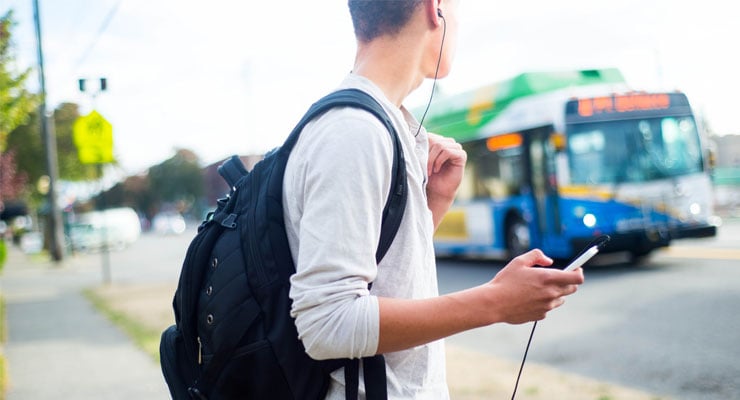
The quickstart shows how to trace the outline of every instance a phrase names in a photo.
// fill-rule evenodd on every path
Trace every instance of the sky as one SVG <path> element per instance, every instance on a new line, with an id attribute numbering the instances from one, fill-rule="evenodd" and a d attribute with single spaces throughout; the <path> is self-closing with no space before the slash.
<path id="1" fill-rule="evenodd" d="M 67 102 L 79 103 L 83 116 L 94 109 L 111 122 L 119 174 L 136 174 L 171 157 L 178 148 L 192 149 L 206 165 L 235 154 L 260 154 L 280 144 L 311 103 L 338 85 L 353 66 L 355 42 L 345 0 L 302 1 L 298 0 L 245 1 L 229 0 L 39 0 L 48 108 Z M 729 1 L 643 0 L 598 1 L 590 0 L 460 0 L 460 29 L 456 57 L 450 76 L 437 83 L 442 93 L 452 94 L 512 77 L 522 72 L 616 67 L 621 70 L 629 84 L 637 90 L 683 90 L 697 110 L 716 134 L 738 134 L 740 129 L 735 119 L 740 82 L 740 58 L 736 54 L 740 14 Z M 0 15 L 13 8 L 17 24 L 13 32 L 18 70 L 37 67 L 32 0 L 0 0 Z M 406 100 L 410 109 L 424 104 L 429 98 L 431 83 L 427 82 Z M 99 93 L 97 82 L 102 77 L 107 78 L 108 90 Z M 31 76 L 28 89 L 38 90 L 38 75 Z M 77 89 L 79 78 L 88 79 L 85 94 Z"/>

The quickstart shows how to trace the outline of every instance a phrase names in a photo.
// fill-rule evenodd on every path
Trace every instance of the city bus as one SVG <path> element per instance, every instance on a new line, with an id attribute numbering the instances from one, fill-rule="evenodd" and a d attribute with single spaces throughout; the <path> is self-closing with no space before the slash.
<path id="1" fill-rule="evenodd" d="M 685 94 L 678 92 L 639 92 L 631 90 L 618 69 L 525 73 L 508 80 L 438 100 L 429 109 L 425 124 L 428 131 L 455 138 L 469 154 L 464 177 L 453 205 L 433 237 L 438 256 L 466 256 L 507 259 L 537 247 L 556 260 L 573 257 L 595 238 L 606 234 L 612 238 L 604 252 L 626 252 L 638 261 L 655 249 L 667 246 L 676 238 L 716 236 L 712 206 L 712 189 L 701 132 Z"/>

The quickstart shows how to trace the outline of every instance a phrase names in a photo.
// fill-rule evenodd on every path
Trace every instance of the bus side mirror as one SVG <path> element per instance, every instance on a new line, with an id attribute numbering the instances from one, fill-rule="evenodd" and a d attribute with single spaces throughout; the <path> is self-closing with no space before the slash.
<path id="1" fill-rule="evenodd" d="M 550 141 L 552 146 L 556 151 L 561 152 L 565 150 L 566 144 L 566 139 L 564 134 L 560 133 L 553 133 L 550 137 Z"/>

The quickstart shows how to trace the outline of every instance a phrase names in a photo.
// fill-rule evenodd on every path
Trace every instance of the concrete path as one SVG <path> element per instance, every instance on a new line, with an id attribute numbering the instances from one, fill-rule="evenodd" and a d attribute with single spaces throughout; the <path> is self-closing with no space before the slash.
<path id="1" fill-rule="evenodd" d="M 81 293 L 84 288 L 101 284 L 100 258 L 93 256 L 69 257 L 59 265 L 25 255 L 8 243 L 9 257 L 0 279 L 0 292 L 6 300 L 8 339 L 4 349 L 9 374 L 7 400 L 75 399 L 79 400 L 162 399 L 170 398 L 158 364 L 149 356 L 136 347 L 131 340 L 94 309 Z"/>

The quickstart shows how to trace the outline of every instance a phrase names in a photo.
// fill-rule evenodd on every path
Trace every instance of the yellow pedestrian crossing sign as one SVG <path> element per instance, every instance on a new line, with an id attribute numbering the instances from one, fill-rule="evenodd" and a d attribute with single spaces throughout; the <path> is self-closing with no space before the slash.
<path id="1" fill-rule="evenodd" d="M 94 110 L 87 115 L 80 117 L 76 120 L 73 126 L 73 137 L 75 145 L 78 150 L 78 157 L 83 164 L 95 164 L 110 163 L 114 161 L 113 152 L 113 144 L 112 125 L 101 115 Z"/>

